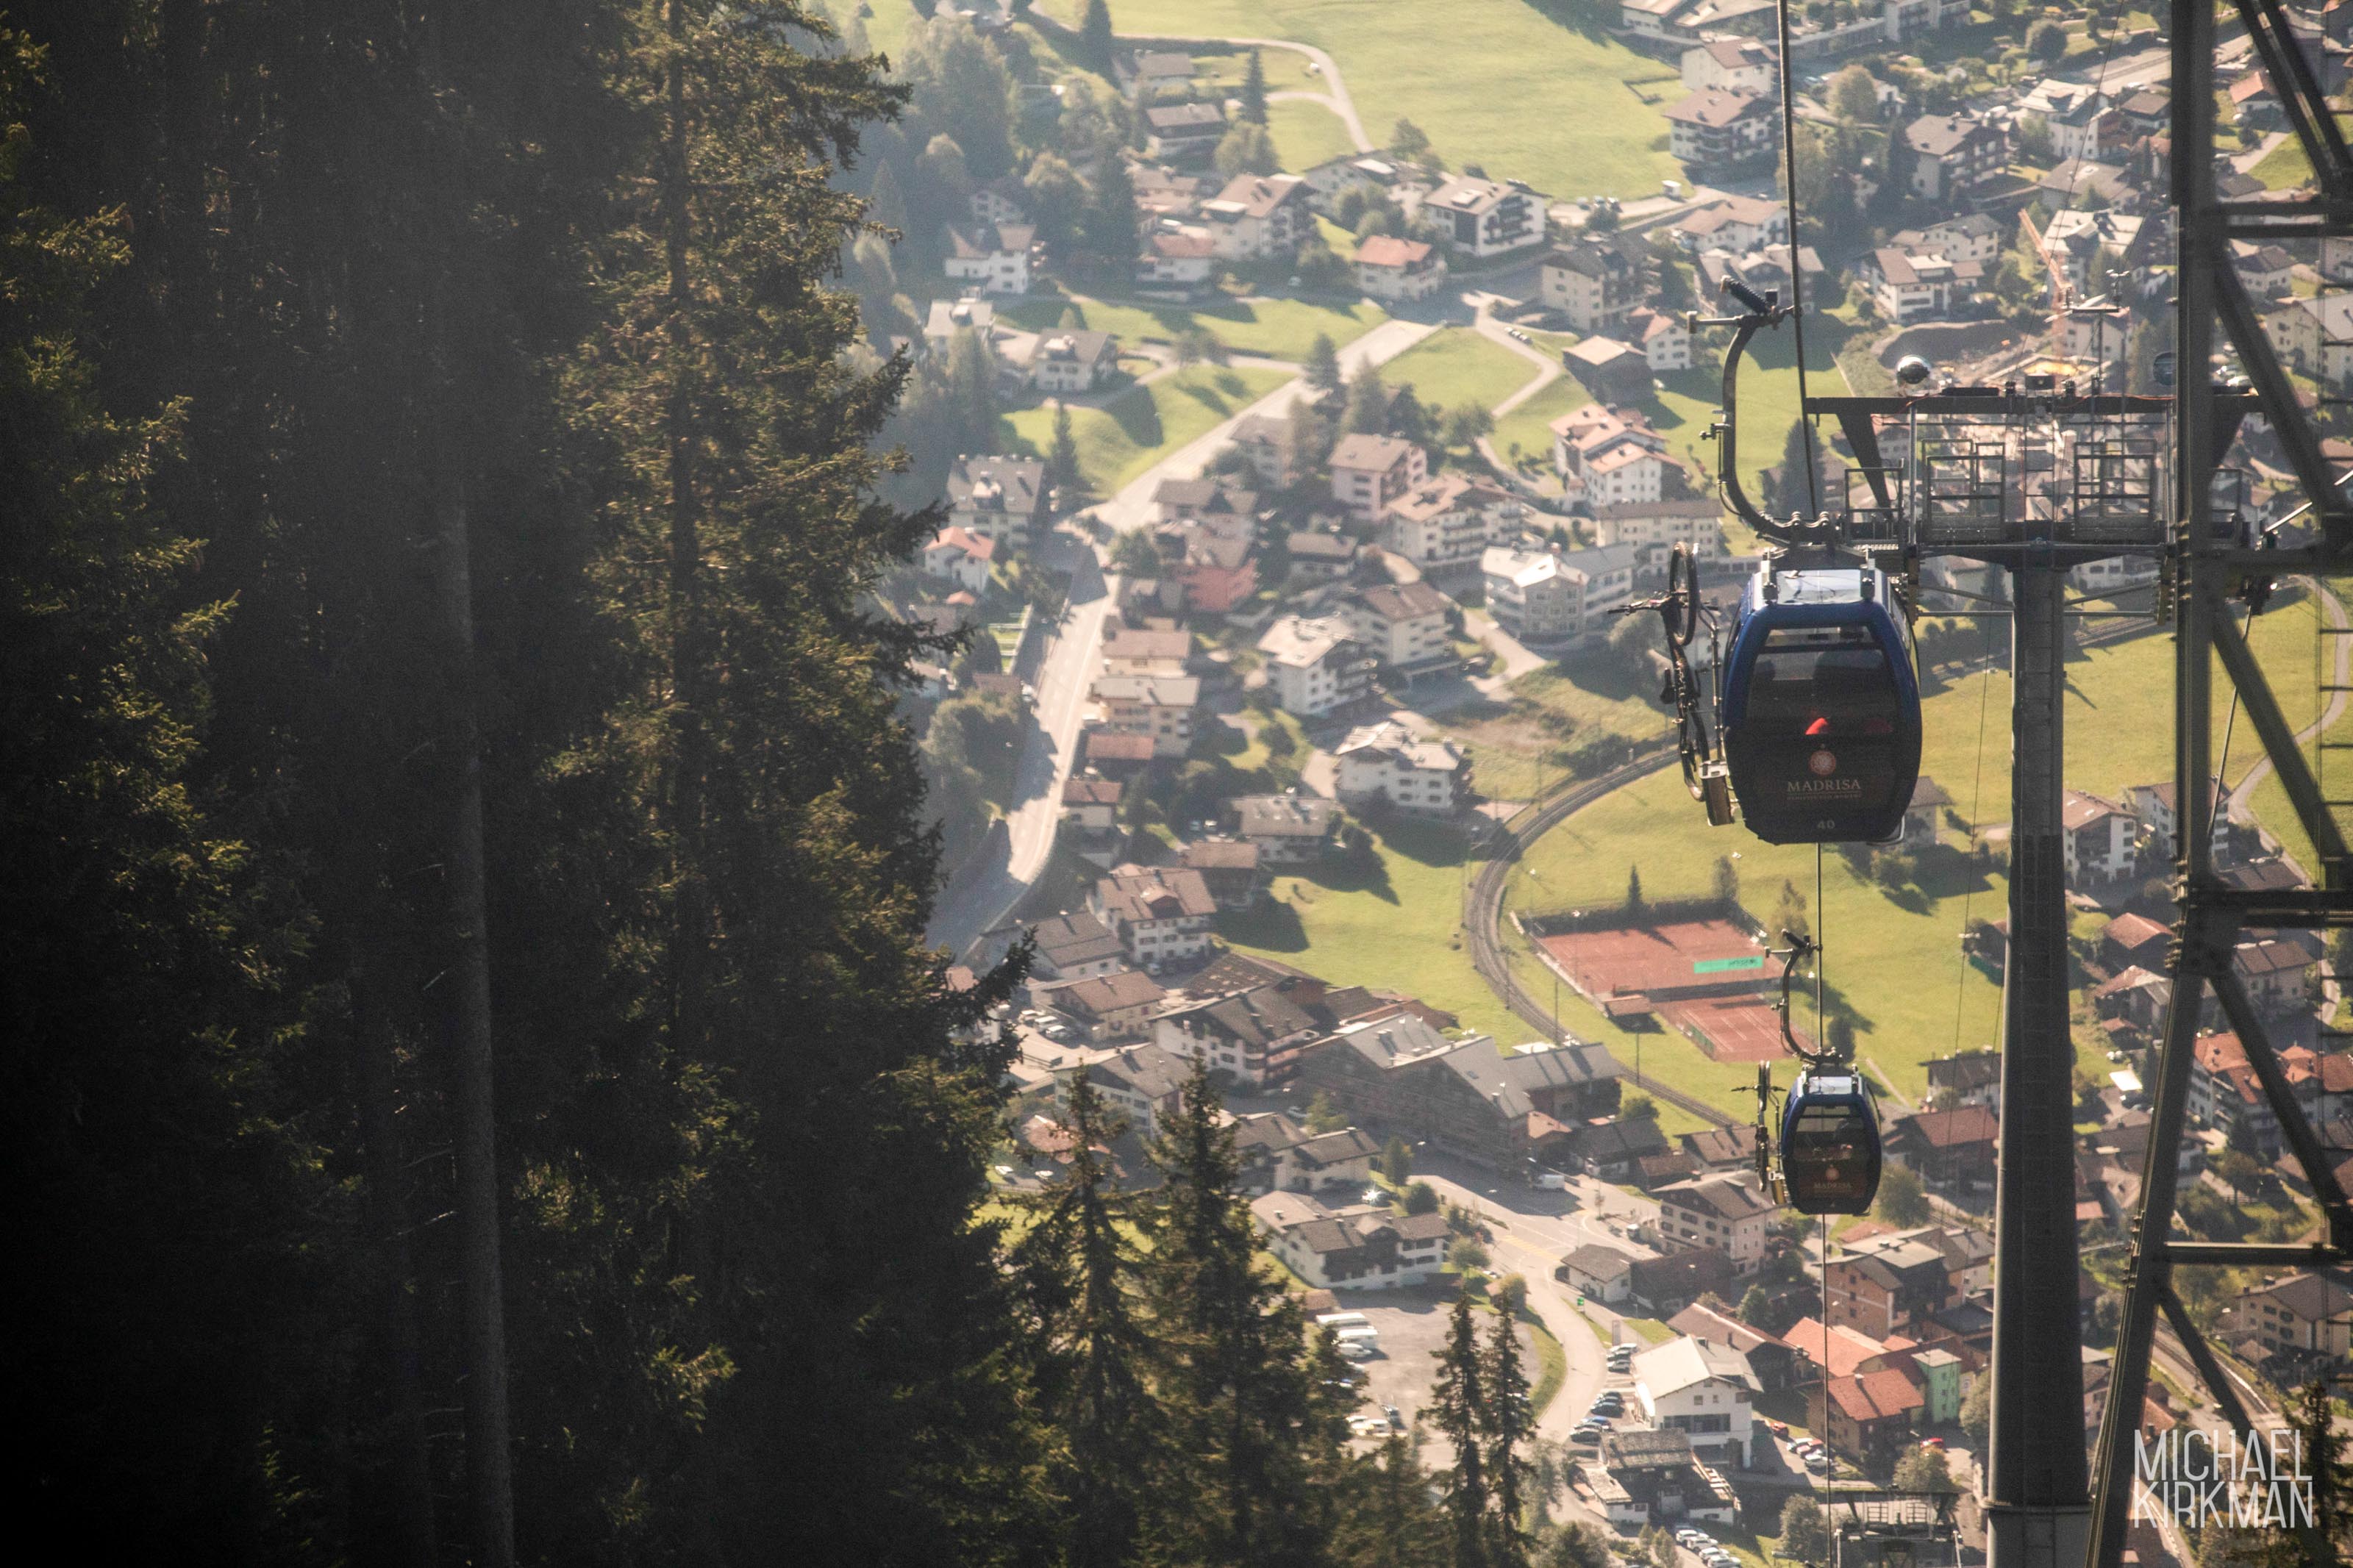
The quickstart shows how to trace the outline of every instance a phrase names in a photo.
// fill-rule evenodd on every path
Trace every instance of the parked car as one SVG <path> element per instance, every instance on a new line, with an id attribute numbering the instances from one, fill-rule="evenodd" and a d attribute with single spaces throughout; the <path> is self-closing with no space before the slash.
<path id="1" fill-rule="evenodd" d="M 1401 1433 L 1407 1431 L 1407 1424 L 1397 1406 L 1393 1405 L 1384 1405 L 1384 1415 L 1388 1424 L 1392 1431 Z"/>
<path id="2" fill-rule="evenodd" d="M 1775 1436 L 1786 1439 L 1790 1436 L 1790 1429 L 1787 1424 L 1777 1420 L 1768 1420 L 1766 1424 L 1768 1431 Z"/>

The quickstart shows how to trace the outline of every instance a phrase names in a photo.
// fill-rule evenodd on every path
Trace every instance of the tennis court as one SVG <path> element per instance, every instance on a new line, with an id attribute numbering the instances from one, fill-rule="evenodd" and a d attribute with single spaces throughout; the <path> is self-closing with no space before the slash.
<path id="1" fill-rule="evenodd" d="M 1612 998 L 1643 997 L 1662 1021 L 1690 1037 L 1715 1060 L 1738 1062 L 1765 1061 L 1783 1057 L 1778 1017 L 1771 1003 L 1778 983 L 1778 966 L 1749 934 L 1729 921 L 1714 919 L 1557 933 L 1537 939 L 1577 990 L 1600 1006 Z"/>

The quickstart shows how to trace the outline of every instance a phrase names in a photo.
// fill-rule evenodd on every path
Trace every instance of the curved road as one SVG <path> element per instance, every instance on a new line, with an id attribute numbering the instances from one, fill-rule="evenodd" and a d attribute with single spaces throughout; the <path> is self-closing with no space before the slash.
<path id="1" fill-rule="evenodd" d="M 1265 37 L 1115 32 L 1115 42 L 1137 44 L 1213 45 L 1287 51 L 1308 58 L 1329 90 L 1325 93 L 1270 92 L 1270 97 L 1314 97 L 1340 118 L 1357 153 L 1371 153 L 1377 146 L 1367 134 L 1335 61 L 1322 48 L 1291 40 Z M 1075 41 L 1078 32 L 1056 18 L 1046 16 L 1033 7 L 1025 18 L 1032 24 Z"/>
<path id="2" fill-rule="evenodd" d="M 2294 736 L 2300 747 L 2341 720 L 2348 703 L 2348 672 L 2353 672 L 2353 636 L 2335 637 L 2335 665 L 2329 682 L 2337 688 L 2325 711 Z M 2255 788 L 2274 770 L 2273 761 L 2267 756 L 2256 762 L 2227 796 L 2228 812 L 2235 818 L 2249 815 Z M 2345 628 L 2348 624 L 2348 612 L 2336 596 L 2313 579 L 2302 579 L 2314 593 L 2332 628 Z"/>

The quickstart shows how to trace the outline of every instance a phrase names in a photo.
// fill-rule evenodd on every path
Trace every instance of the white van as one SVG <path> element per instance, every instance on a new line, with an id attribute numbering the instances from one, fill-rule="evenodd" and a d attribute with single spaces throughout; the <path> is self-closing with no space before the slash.
<path id="1" fill-rule="evenodd" d="M 1361 1311 L 1341 1311 L 1321 1314 L 1314 1319 L 1318 1327 L 1340 1330 L 1370 1326 L 1369 1319 Z"/>
<path id="2" fill-rule="evenodd" d="M 1558 1172 L 1547 1171 L 1537 1173 L 1535 1184 L 1538 1189 L 1557 1191 L 1566 1189 L 1567 1183 L 1567 1175 Z"/>
<path id="3" fill-rule="evenodd" d="M 1361 1343 L 1377 1347 L 1379 1341 L 1378 1329 L 1367 1324 L 1340 1328 L 1335 1336 L 1340 1344 Z"/>
<path id="4" fill-rule="evenodd" d="M 1357 1362 L 1371 1360 L 1377 1352 L 1377 1346 L 1363 1340 L 1342 1341 L 1338 1347 L 1338 1352 L 1345 1359 Z"/>

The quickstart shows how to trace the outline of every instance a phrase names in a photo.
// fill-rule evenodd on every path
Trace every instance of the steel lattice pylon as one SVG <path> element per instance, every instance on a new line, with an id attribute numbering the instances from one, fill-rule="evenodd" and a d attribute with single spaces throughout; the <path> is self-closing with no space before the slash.
<path id="1" fill-rule="evenodd" d="M 2353 230 L 2353 160 L 2278 0 L 2236 0 L 2263 71 L 2316 175 L 2314 193 L 2284 200 L 2221 201 L 2214 170 L 2214 12 L 2196 0 L 2173 5 L 2172 186 L 2180 237 L 2177 319 L 2179 374 L 2171 570 L 2177 607 L 2176 874 L 2180 912 L 2171 965 L 2172 997 L 2155 1082 L 2141 1210 L 2134 1224 L 2129 1288 L 2094 1469 L 2094 1568 L 2118 1564 L 2130 1520 L 2135 1456 L 2158 1319 L 2166 1320 L 2232 1425 L 2246 1432 L 2246 1410 L 2172 1287 L 2179 1267 L 2337 1265 L 2353 1255 L 2353 1216 L 2324 1149 L 2289 1088 L 2266 1029 L 2231 964 L 2235 938 L 2247 927 L 2312 929 L 2353 924 L 2353 874 L 2341 829 L 2232 614 L 2234 599 L 2260 595 L 2275 574 L 2343 571 L 2353 542 L 2353 511 L 2231 262 L 2232 239 L 2319 238 L 2325 251 Z M 2156 1153 L 2175 1148 L 2182 1136 L 2196 1031 L 2210 991 L 2236 1033 L 2324 1215 L 2323 1240 L 2313 1246 L 2205 1244 L 2174 1238 L 2178 1163 Z M 2219 876 L 2213 855 L 2212 665 L 2218 661 L 2316 848 L 2317 887 L 2281 890 L 2240 889 Z M 2254 542 L 2216 514 L 2213 479 L 2251 400 L 2282 441 L 2304 500 L 2288 531 Z M 2245 373 L 2248 392 L 2215 387 L 2210 367 L 2226 347 Z"/>

